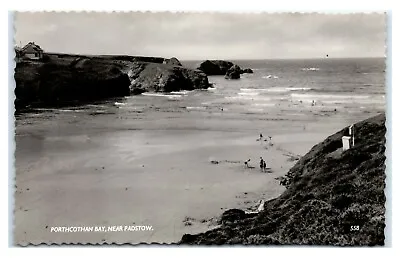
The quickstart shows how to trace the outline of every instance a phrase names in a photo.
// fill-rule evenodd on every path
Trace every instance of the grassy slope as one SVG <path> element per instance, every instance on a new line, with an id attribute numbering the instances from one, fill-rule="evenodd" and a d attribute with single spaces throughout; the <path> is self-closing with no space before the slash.
<path id="1" fill-rule="evenodd" d="M 341 138 L 347 129 L 346 128 L 331 136 L 321 143 L 314 146 L 288 173 L 285 182 L 287 189 L 281 196 L 265 204 L 265 211 L 254 217 L 241 219 L 231 222 L 224 222 L 220 228 L 197 235 L 184 235 L 180 243 L 193 244 L 302 244 L 325 245 L 384 245 L 385 211 L 385 135 L 386 131 L 384 115 L 379 115 L 356 124 L 356 139 L 355 148 L 342 152 Z M 358 226 L 360 230 L 351 230 L 351 226 Z"/>

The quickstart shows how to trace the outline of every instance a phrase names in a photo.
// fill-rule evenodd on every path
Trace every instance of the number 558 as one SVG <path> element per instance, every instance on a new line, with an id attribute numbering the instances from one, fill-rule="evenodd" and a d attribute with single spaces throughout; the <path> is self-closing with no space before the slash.
<path id="1" fill-rule="evenodd" d="M 358 231 L 359 230 L 359 226 L 357 225 L 353 226 L 351 226 L 350 229 L 350 231 Z"/>

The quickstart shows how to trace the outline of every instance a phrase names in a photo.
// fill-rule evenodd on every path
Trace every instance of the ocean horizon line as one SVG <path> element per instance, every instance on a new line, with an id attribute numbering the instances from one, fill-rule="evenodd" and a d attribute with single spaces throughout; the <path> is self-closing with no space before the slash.
<path id="1" fill-rule="evenodd" d="M 68 55 L 75 56 L 73 55 L 82 56 L 120 56 L 141 57 L 164 58 L 166 59 L 174 57 L 181 61 L 186 62 L 202 61 L 209 60 L 215 60 L 238 61 L 250 61 L 273 60 L 315 60 L 334 59 L 338 60 L 351 59 L 385 59 L 385 56 L 376 56 L 354 57 L 309 57 L 295 58 L 297 57 L 289 58 L 213 58 L 207 57 L 209 58 L 195 59 L 186 59 L 180 58 L 176 55 L 167 56 L 151 55 L 145 55 L 123 54 L 101 54 L 103 53 L 96 54 L 74 53 L 48 51 L 47 54 L 53 54 Z"/>

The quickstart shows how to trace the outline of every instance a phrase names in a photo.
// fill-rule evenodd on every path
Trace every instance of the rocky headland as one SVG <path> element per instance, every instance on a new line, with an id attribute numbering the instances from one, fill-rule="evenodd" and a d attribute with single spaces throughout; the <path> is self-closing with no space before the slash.
<path id="1" fill-rule="evenodd" d="M 167 92 L 183 90 L 205 89 L 211 87 L 206 74 L 200 71 L 183 67 L 177 58 L 168 59 L 155 57 L 121 56 L 108 55 L 96 56 L 73 55 L 54 53 L 46 53 L 43 60 L 23 60 L 17 62 L 14 76 L 16 83 L 15 94 L 16 98 L 15 105 L 17 110 L 28 105 L 45 106 L 60 106 L 74 103 L 78 104 L 85 102 L 113 97 L 118 97 L 147 92 Z"/>
<path id="2" fill-rule="evenodd" d="M 347 135 L 348 127 L 334 134 L 315 146 L 292 167 L 284 178 L 280 181 L 287 189 L 282 195 L 277 198 L 265 202 L 263 211 L 249 214 L 242 210 L 236 209 L 227 210 L 221 216 L 218 228 L 197 235 L 185 234 L 179 244 L 212 245 L 232 244 L 271 245 L 324 245 L 347 246 L 383 246 L 385 241 L 385 159 L 385 148 L 386 138 L 385 115 L 381 114 L 358 123 L 354 125 L 356 135 L 355 146 L 347 150 L 342 151 L 342 136 Z"/>

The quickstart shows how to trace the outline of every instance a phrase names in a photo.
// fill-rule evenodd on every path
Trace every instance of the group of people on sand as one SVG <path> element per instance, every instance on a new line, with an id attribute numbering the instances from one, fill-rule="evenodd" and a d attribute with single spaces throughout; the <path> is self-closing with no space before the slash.
<path id="1" fill-rule="evenodd" d="M 256 140 L 258 141 L 262 141 L 263 139 L 264 138 L 262 133 L 260 133 L 259 138 L 259 139 Z M 270 136 L 268 136 L 270 143 L 272 141 L 272 137 Z M 264 141 L 268 141 L 267 137 L 266 139 L 265 137 Z"/>
<path id="2" fill-rule="evenodd" d="M 259 165 L 261 172 L 266 172 L 267 170 L 267 164 L 263 157 L 260 157 L 260 161 Z M 249 159 L 244 162 L 246 168 L 255 168 L 251 166 L 250 167 L 250 163 L 251 159 Z M 258 141 L 263 141 L 264 137 L 262 133 L 259 134 L 259 139 L 256 140 Z M 268 136 L 270 144 L 271 144 L 272 140 L 272 137 L 270 136 Z M 267 137 L 264 141 L 268 141 Z"/>
<path id="3" fill-rule="evenodd" d="M 267 164 L 265 160 L 261 157 L 260 158 L 260 162 L 259 164 L 261 173 L 262 172 L 266 172 L 267 170 Z M 250 167 L 250 163 L 251 159 L 249 159 L 244 162 L 244 163 L 247 169 L 248 168 L 255 168 L 251 166 Z"/>

